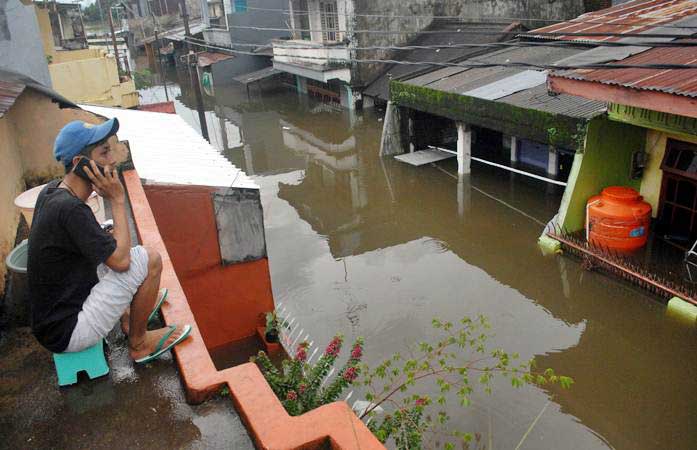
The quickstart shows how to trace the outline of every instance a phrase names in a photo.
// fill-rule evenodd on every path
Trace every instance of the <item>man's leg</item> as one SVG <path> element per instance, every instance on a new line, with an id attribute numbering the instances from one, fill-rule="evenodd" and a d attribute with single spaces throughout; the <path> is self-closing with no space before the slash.
<path id="1" fill-rule="evenodd" d="M 148 255 L 148 273 L 145 279 L 138 289 L 130 306 L 129 321 L 129 345 L 131 357 L 137 359 L 144 357 L 153 352 L 158 343 L 168 328 L 147 331 L 148 318 L 157 300 L 162 269 L 162 263 L 160 254 L 149 247 L 145 247 Z M 180 328 L 169 336 L 165 346 L 179 337 L 184 329 Z"/>

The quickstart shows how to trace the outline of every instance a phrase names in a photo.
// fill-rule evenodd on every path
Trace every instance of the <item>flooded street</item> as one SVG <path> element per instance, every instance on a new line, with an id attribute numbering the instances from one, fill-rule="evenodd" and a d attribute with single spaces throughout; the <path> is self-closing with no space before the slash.
<path id="1" fill-rule="evenodd" d="M 455 159 L 417 168 L 378 154 L 382 128 L 381 113 L 370 110 L 352 113 L 315 102 L 283 89 L 249 99 L 244 88 L 216 88 L 214 97 L 205 97 L 211 143 L 260 184 L 275 303 L 284 316 L 295 318 L 294 333 L 323 346 L 339 331 L 348 339 L 364 336 L 366 362 L 375 363 L 435 335 L 430 323 L 434 317 L 449 320 L 484 314 L 492 324 L 490 347 L 519 353 L 522 360 L 534 358 L 539 368 L 549 367 L 576 380 L 570 391 L 529 386 L 515 390 L 506 378 L 494 383 L 492 396 L 477 391 L 464 413 L 452 408 L 450 426 L 480 434 L 496 448 L 516 448 L 537 416 L 538 420 L 520 448 L 537 449 L 575 448 L 688 449 L 697 446 L 697 332 L 665 318 L 665 306 L 640 290 L 599 274 L 583 270 L 578 262 L 566 257 L 543 257 L 536 242 L 545 224 L 557 211 L 564 189 L 472 162 L 472 174 L 458 181 Z M 178 114 L 194 127 L 199 127 L 192 96 L 186 89 L 170 86 Z M 160 87 L 143 92 L 142 104 L 166 100 Z"/>

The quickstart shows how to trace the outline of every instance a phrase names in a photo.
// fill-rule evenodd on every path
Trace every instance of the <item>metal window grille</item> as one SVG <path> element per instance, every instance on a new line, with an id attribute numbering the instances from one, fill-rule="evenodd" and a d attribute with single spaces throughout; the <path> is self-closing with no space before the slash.
<path id="1" fill-rule="evenodd" d="M 697 145 L 672 140 L 668 140 L 666 151 L 661 167 L 664 172 L 661 189 L 661 198 L 658 215 L 660 225 L 668 234 L 681 241 L 692 243 L 697 237 Z"/>
<path id="2" fill-rule="evenodd" d="M 321 21 L 322 37 L 324 42 L 334 42 L 340 40 L 340 36 L 338 22 L 337 5 L 335 1 L 331 1 L 327 2 L 320 2 L 320 13 Z"/>

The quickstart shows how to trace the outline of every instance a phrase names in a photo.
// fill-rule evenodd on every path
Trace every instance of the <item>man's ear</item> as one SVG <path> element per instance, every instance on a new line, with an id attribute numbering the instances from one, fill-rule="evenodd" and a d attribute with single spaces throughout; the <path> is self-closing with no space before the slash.
<path id="1" fill-rule="evenodd" d="M 77 156 L 73 157 L 72 162 L 72 167 L 71 171 L 74 170 L 74 169 L 82 158 L 84 157 L 80 155 Z"/>

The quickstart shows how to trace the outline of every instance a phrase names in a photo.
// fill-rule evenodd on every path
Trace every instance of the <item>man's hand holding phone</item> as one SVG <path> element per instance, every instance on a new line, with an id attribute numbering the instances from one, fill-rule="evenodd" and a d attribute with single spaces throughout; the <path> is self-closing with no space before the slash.
<path id="1" fill-rule="evenodd" d="M 112 202 L 125 202 L 125 193 L 117 172 L 115 169 L 108 165 L 104 167 L 102 172 L 97 164 L 93 160 L 89 160 L 89 164 L 84 164 L 84 170 L 98 194 Z"/>

